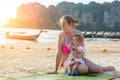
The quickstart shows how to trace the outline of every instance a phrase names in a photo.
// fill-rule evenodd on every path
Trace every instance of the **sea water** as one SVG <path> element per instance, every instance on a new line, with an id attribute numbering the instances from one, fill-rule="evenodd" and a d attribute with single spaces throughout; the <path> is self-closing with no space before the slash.
<path id="1" fill-rule="evenodd" d="M 21 40 L 10 39 L 6 39 L 5 36 L 6 32 L 15 33 L 24 33 L 22 35 L 26 34 L 24 35 L 28 34 L 26 35 L 34 35 L 39 33 L 40 31 L 40 29 L 33 29 L 19 28 L 0 28 L 0 44 L 7 44 L 16 43 L 20 43 L 35 42 L 57 42 L 57 39 L 58 35 L 61 31 L 62 30 L 57 30 L 43 29 L 43 31 L 37 39 L 36 41 Z M 85 38 L 85 42 L 87 43 L 88 42 L 111 42 L 120 41 L 120 39 L 116 39 L 102 38 Z"/>

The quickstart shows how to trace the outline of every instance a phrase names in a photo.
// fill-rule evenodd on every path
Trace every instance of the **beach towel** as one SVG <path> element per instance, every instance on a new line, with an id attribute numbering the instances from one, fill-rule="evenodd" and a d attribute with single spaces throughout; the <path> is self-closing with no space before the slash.
<path id="1" fill-rule="evenodd" d="M 90 74 L 75 76 L 68 76 L 64 74 L 63 75 L 63 71 L 59 71 L 58 74 L 46 74 L 46 72 L 50 71 L 48 70 L 32 70 L 34 71 L 30 70 L 29 71 L 25 71 L 11 75 L 7 75 L 7 77 L 2 75 L 1 77 L 0 75 L 0 80 L 109 80 L 111 78 L 116 77 L 114 75 L 102 74 Z"/>

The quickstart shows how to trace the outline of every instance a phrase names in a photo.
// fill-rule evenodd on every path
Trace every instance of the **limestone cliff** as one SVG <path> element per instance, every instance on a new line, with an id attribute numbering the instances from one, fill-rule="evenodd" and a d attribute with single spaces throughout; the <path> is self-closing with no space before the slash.
<path id="1" fill-rule="evenodd" d="M 120 31 L 120 1 L 116 1 L 118 0 L 115 1 L 110 3 L 104 2 L 106 3 L 100 4 L 95 2 L 91 2 L 88 4 L 84 4 L 80 3 L 76 4 L 72 2 L 62 2 L 56 5 L 57 6 L 51 5 L 46 8 L 45 6 L 37 2 L 33 3 L 23 4 L 19 6 L 17 10 L 17 14 L 16 19 L 11 18 L 9 19 L 7 24 L 5 25 L 8 26 L 22 27 L 29 28 L 44 28 L 59 29 L 58 24 L 59 18 L 64 15 L 71 15 L 71 16 L 80 20 L 80 24 L 75 28 L 77 28 L 84 31 L 84 30 L 93 31 Z"/>

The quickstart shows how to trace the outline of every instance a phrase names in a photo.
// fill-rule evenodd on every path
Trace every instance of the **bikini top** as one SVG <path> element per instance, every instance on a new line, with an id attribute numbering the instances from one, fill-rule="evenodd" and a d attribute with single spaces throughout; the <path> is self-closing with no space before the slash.
<path id="1" fill-rule="evenodd" d="M 62 44 L 62 52 L 67 53 L 65 54 L 70 54 L 70 50 L 68 48 L 66 44 Z"/>

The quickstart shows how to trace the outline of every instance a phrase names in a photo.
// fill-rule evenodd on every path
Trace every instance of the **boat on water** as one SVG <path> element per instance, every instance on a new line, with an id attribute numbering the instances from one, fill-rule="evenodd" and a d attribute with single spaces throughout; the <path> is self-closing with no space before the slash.
<path id="1" fill-rule="evenodd" d="M 6 32 L 5 37 L 8 39 L 14 39 L 23 40 L 27 40 L 36 41 L 36 40 L 40 35 L 42 31 L 42 28 L 39 33 L 34 35 L 30 35 L 22 34 L 11 34 L 8 32 Z"/>

